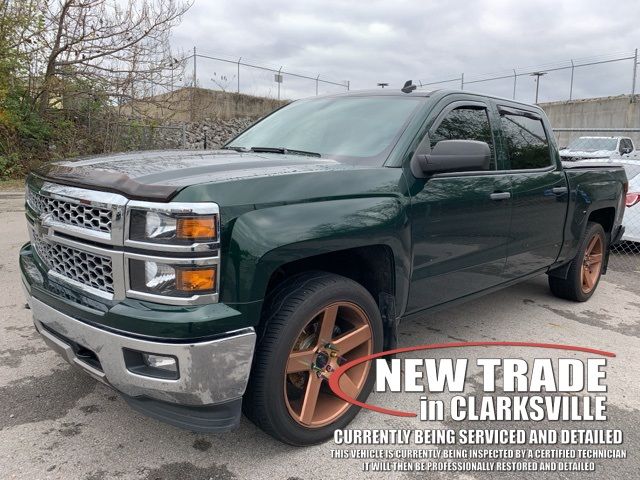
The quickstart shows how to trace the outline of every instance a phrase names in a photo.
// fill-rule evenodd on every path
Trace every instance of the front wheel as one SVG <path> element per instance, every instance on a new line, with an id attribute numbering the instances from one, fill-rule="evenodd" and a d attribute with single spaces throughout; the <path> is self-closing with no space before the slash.
<path id="1" fill-rule="evenodd" d="M 265 311 L 265 330 L 258 344 L 248 388 L 243 403 L 245 414 L 262 429 L 279 440 L 297 446 L 311 445 L 327 440 L 336 428 L 344 428 L 357 414 L 359 408 L 336 397 L 329 388 L 327 380 L 338 367 L 346 362 L 381 350 L 383 342 L 382 322 L 377 305 L 367 290 L 354 281 L 337 275 L 319 272 L 314 272 L 293 277 L 273 293 Z M 340 386 L 349 395 L 364 402 L 372 388 L 374 376 L 368 361 L 351 369 L 341 377 Z"/>
<path id="2" fill-rule="evenodd" d="M 566 279 L 549 276 L 549 285 L 553 294 L 561 298 L 583 302 L 589 299 L 595 291 L 601 278 L 607 246 L 607 239 L 604 229 L 599 223 L 589 222 L 586 229 L 576 256 L 572 261 Z"/>

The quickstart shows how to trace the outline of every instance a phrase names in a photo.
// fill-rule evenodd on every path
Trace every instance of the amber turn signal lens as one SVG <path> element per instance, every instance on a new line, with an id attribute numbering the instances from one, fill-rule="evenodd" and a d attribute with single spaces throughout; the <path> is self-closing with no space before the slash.
<path id="1" fill-rule="evenodd" d="M 186 292 L 209 291 L 215 290 L 216 286 L 216 268 L 201 268 L 192 270 L 186 269 L 177 269 L 176 274 L 176 286 L 177 290 Z"/>
<path id="2" fill-rule="evenodd" d="M 216 224 L 216 220 L 215 216 L 205 216 L 207 217 L 187 218 L 177 218 L 177 238 L 190 240 L 197 239 L 213 239 L 217 237 Z"/>

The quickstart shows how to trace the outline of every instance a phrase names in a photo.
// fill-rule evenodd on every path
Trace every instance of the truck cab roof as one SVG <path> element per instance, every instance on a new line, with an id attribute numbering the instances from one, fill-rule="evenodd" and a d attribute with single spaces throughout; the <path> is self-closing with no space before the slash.
<path id="1" fill-rule="evenodd" d="M 441 98 L 450 95 L 460 95 L 484 98 L 498 101 L 504 103 L 521 106 L 530 109 L 542 110 L 539 106 L 532 104 L 515 100 L 510 98 L 503 97 L 472 91 L 457 89 L 438 89 L 428 90 L 422 89 L 418 86 L 415 90 L 407 93 L 403 92 L 400 88 L 393 88 L 389 87 L 377 89 L 351 90 L 346 92 L 334 93 L 323 96 L 328 98 L 335 97 L 355 97 L 378 96 L 414 97 L 437 98 Z"/>

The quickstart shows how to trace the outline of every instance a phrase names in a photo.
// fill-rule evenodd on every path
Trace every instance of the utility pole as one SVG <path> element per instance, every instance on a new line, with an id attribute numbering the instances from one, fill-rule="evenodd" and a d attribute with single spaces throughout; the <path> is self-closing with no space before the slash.
<path id="1" fill-rule="evenodd" d="M 516 95 L 517 75 L 517 74 L 515 69 L 513 69 L 514 76 L 513 91 L 513 98 L 515 101 Z"/>
<path id="2" fill-rule="evenodd" d="M 278 85 L 278 100 L 280 100 L 280 86 L 282 82 L 283 79 L 281 73 L 282 65 L 279 70 L 276 78 Z"/>
<path id="3" fill-rule="evenodd" d="M 539 87 L 540 77 L 547 74 L 547 72 L 534 72 L 530 75 L 536 77 L 535 82 L 536 80 L 536 87 L 535 104 L 539 103 L 538 102 Z"/>
<path id="4" fill-rule="evenodd" d="M 464 90 L 464 73 L 465 72 L 461 73 L 461 90 Z"/>
<path id="5" fill-rule="evenodd" d="M 196 52 L 196 48 L 194 45 L 193 50 L 193 84 L 194 88 L 196 87 L 197 79 L 197 69 L 196 71 L 197 66 L 197 62 L 196 60 L 197 56 Z"/>
<path id="6" fill-rule="evenodd" d="M 239 95 L 240 91 L 240 64 L 242 57 L 240 57 L 237 63 L 237 92 Z"/>
<path id="7" fill-rule="evenodd" d="M 172 94 L 174 91 L 174 71 L 176 63 L 177 62 L 172 61 L 171 64 L 171 83 L 170 90 Z"/>
<path id="8" fill-rule="evenodd" d="M 195 121 L 195 93 L 197 81 L 197 72 L 196 68 L 197 59 L 196 48 L 194 45 L 193 50 L 193 80 L 192 78 L 193 86 L 191 92 L 191 104 L 190 121 L 193 122 Z"/>
<path id="9" fill-rule="evenodd" d="M 574 62 L 571 58 L 571 70 L 570 87 L 570 91 L 569 100 L 572 100 L 572 96 L 574 77 L 574 73 L 575 67 Z"/>
<path id="10" fill-rule="evenodd" d="M 638 57 L 638 50 L 636 47 L 634 56 L 633 75 L 632 88 L 631 97 L 631 101 L 634 102 L 635 101 L 636 79 L 637 75 Z"/>

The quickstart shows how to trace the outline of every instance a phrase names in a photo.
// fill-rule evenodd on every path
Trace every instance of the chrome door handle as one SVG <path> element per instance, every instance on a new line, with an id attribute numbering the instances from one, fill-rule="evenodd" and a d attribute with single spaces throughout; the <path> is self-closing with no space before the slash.
<path id="1" fill-rule="evenodd" d="M 497 192 L 490 194 L 490 199 L 495 201 L 506 200 L 511 198 L 511 193 L 509 192 Z"/>
<path id="2" fill-rule="evenodd" d="M 568 188 L 566 187 L 556 187 L 552 188 L 552 193 L 558 195 L 565 194 L 568 192 Z"/>

